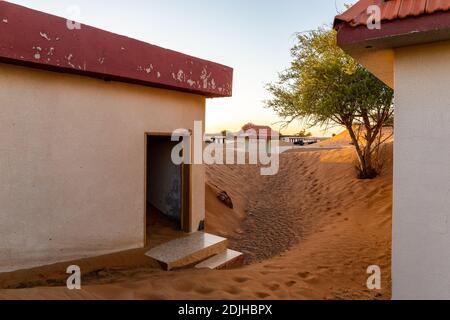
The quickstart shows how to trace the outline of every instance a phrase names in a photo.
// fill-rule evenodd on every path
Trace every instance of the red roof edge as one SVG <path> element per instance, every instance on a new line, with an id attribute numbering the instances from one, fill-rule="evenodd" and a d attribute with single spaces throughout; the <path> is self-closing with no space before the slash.
<path id="1" fill-rule="evenodd" d="M 382 22 L 396 20 L 411 17 L 416 17 L 450 10 L 450 0 L 360 0 L 341 15 L 336 16 L 334 26 L 336 27 L 343 22 L 355 27 L 362 25 L 366 25 L 369 18 L 369 14 L 367 11 L 371 5 L 377 5 L 380 9 L 380 18 Z"/>
<path id="2" fill-rule="evenodd" d="M 336 16 L 333 24 L 333 28 L 336 29 L 343 23 L 350 23 L 356 18 L 362 15 L 366 12 L 368 7 L 373 4 L 378 4 L 382 1 L 380 0 L 361 0 L 356 3 L 343 13 Z"/>
<path id="3" fill-rule="evenodd" d="M 0 1 L 0 62 L 53 71 L 137 84 L 202 95 L 208 97 L 232 97 L 233 68 L 180 53 L 82 24 L 80 29 L 74 29 L 68 28 L 66 19 L 37 11 L 4 1 Z"/>
<path id="4" fill-rule="evenodd" d="M 450 39 L 450 12 L 437 12 L 433 14 L 382 22 L 381 29 L 370 30 L 364 25 L 354 27 L 346 23 L 340 24 L 337 28 L 337 41 L 339 46 L 345 50 L 354 49 L 375 49 L 394 48 L 415 45 L 448 40 Z"/>

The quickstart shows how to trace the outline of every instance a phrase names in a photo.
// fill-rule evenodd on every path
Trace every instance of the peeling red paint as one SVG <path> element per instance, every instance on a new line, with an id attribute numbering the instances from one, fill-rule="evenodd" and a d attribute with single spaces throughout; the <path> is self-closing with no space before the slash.
<path id="1" fill-rule="evenodd" d="M 9 63 L 59 72 L 71 73 L 105 79 L 132 83 L 192 93 L 212 97 L 228 97 L 232 95 L 233 68 L 190 56 L 82 24 L 80 29 L 69 29 L 65 19 L 6 2 L 0 0 L 0 62 Z"/>

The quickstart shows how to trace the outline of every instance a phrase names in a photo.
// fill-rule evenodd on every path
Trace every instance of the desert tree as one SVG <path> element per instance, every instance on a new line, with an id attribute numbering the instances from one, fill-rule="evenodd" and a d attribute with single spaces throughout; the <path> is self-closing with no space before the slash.
<path id="1" fill-rule="evenodd" d="M 223 130 L 222 129 L 221 134 L 224 138 L 227 138 L 228 136 L 229 131 L 227 130 Z"/>
<path id="2" fill-rule="evenodd" d="M 394 113 L 393 102 L 393 90 L 374 76 L 337 46 L 335 31 L 321 28 L 316 30 L 297 34 L 296 39 L 296 45 L 290 50 L 293 60 L 290 67 L 279 75 L 279 81 L 267 85 L 267 89 L 272 95 L 272 99 L 265 102 L 266 106 L 273 109 L 284 121 L 286 126 L 295 120 L 299 120 L 309 127 L 319 126 L 323 127 L 342 126 L 348 130 L 358 158 L 358 172 L 361 179 L 373 179 L 379 174 L 380 168 L 377 155 L 381 144 L 387 139 L 383 134 L 383 128 L 391 122 Z"/>
<path id="3" fill-rule="evenodd" d="M 312 133 L 311 132 L 307 132 L 307 130 L 306 129 L 302 129 L 297 135 L 298 137 L 305 138 L 312 137 Z"/>

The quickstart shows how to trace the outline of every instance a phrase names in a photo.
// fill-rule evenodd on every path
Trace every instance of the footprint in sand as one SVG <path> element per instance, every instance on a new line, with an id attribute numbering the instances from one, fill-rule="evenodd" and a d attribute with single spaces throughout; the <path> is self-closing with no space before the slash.
<path id="1" fill-rule="evenodd" d="M 215 290 L 209 287 L 201 286 L 199 286 L 195 288 L 195 292 L 200 293 L 198 294 L 208 295 L 212 293 Z"/>
<path id="2" fill-rule="evenodd" d="M 311 274 L 308 272 L 300 272 L 297 274 L 300 278 L 304 279 L 308 278 Z"/>
<path id="3" fill-rule="evenodd" d="M 244 283 L 251 280 L 250 278 L 242 277 L 236 277 L 232 279 L 234 280 L 232 281 L 234 281 L 238 283 Z"/>
<path id="4" fill-rule="evenodd" d="M 320 265 L 316 268 L 321 271 L 326 270 L 330 270 L 330 266 L 324 266 Z"/>
<path id="5" fill-rule="evenodd" d="M 224 291 L 232 295 L 237 295 L 243 292 L 242 291 L 240 288 L 239 288 L 235 286 L 232 286 L 228 288 Z"/>
<path id="6" fill-rule="evenodd" d="M 256 296 L 260 299 L 265 299 L 269 297 L 270 297 L 270 295 L 266 293 L 258 292 L 260 293 L 256 293 Z"/>
<path id="7" fill-rule="evenodd" d="M 141 300 L 168 300 L 169 298 L 167 296 L 155 294 L 150 294 L 146 292 L 138 292 L 135 294 L 135 298 Z"/>
<path id="8" fill-rule="evenodd" d="M 280 285 L 276 283 L 271 283 L 273 284 L 265 284 L 264 286 L 270 290 L 272 291 L 276 291 L 280 289 Z"/>
<path id="9" fill-rule="evenodd" d="M 286 286 L 290 288 L 294 286 L 294 284 L 295 286 L 297 282 L 295 281 L 289 281 L 285 283 Z"/>
<path id="10" fill-rule="evenodd" d="M 315 276 L 308 272 L 302 272 L 298 273 L 298 276 L 303 279 L 306 283 L 313 284 L 317 283 L 319 279 Z"/>

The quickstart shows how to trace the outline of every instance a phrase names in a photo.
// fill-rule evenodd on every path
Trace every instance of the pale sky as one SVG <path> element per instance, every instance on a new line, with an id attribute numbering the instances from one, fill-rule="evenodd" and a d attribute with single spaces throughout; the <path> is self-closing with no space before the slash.
<path id="1" fill-rule="evenodd" d="M 263 101 L 270 97 L 263 85 L 277 79 L 277 73 L 290 65 L 290 49 L 295 43 L 295 33 L 331 24 L 338 10 L 342 11 L 345 3 L 354 3 L 354 0 L 180 0 L 98 0 L 8 0 L 15 3 L 67 18 L 71 7 L 76 6 L 80 9 L 80 16 L 76 20 L 93 26 L 181 52 L 230 66 L 234 68 L 233 98 L 207 100 L 207 132 L 214 133 L 226 129 L 237 132 L 245 123 L 251 122 L 266 125 L 273 125 L 274 129 L 279 129 L 277 124 L 280 120 L 273 111 L 265 108 Z M 293 124 L 284 133 L 298 133 L 302 127 L 298 124 Z M 321 129 L 312 129 L 314 135 L 324 135 Z"/>

